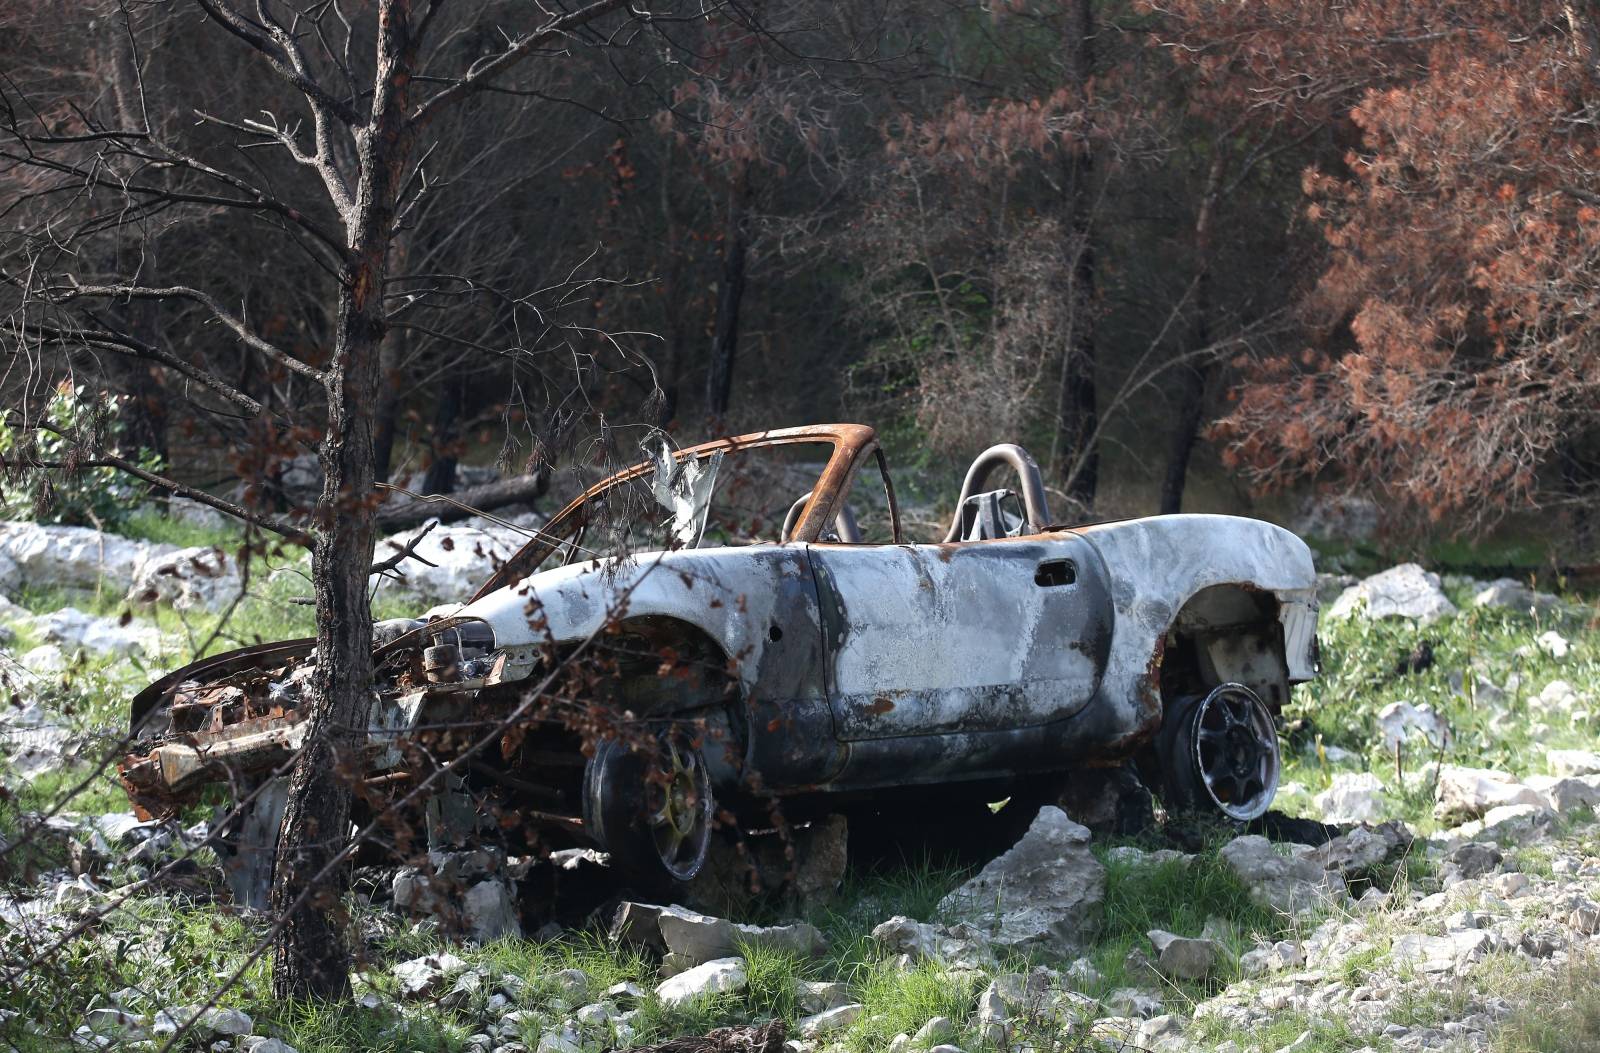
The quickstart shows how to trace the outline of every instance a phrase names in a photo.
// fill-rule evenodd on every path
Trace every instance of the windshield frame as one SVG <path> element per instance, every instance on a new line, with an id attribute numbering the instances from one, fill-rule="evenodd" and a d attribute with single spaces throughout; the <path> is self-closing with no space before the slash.
<path id="1" fill-rule="evenodd" d="M 873 427 L 856 424 L 827 424 L 768 430 L 719 439 L 678 450 L 672 454 L 674 463 L 706 457 L 716 452 L 796 444 L 829 444 L 833 450 L 812 491 L 797 526 L 785 543 L 815 543 L 846 500 L 858 466 L 879 449 Z M 551 518 L 528 543 L 511 556 L 470 598 L 469 603 L 532 575 L 587 523 L 585 506 L 603 492 L 655 470 L 655 462 L 643 461 L 619 472 L 590 487 Z"/>

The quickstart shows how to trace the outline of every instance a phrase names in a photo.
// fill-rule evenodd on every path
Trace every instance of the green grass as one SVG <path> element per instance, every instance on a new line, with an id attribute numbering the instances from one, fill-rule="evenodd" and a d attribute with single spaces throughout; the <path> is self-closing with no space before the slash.
<path id="1" fill-rule="evenodd" d="M 961 1030 L 972 1014 L 974 999 L 987 983 L 987 977 L 926 960 L 909 970 L 901 971 L 885 960 L 871 964 L 857 972 L 855 982 L 865 1011 L 848 1033 L 849 1048 L 865 1053 L 882 1050 L 899 1033 L 914 1033 L 933 1017 L 947 1017 Z"/>
<path id="2" fill-rule="evenodd" d="M 1434 829 L 1430 775 L 1438 762 L 1538 773 L 1550 748 L 1595 748 L 1595 727 L 1539 720 L 1528 702 L 1550 679 L 1567 679 L 1600 715 L 1600 635 L 1591 626 L 1593 609 L 1543 617 L 1469 608 L 1467 596 L 1454 595 L 1464 613 L 1427 627 L 1358 619 L 1321 626 L 1324 676 L 1298 691 L 1285 716 L 1294 732 L 1283 780 L 1304 784 L 1301 809 L 1341 771 L 1372 770 L 1390 787 L 1395 813 L 1426 833 Z M 957 1044 L 973 1053 L 985 1048 L 971 1026 L 975 999 L 998 971 L 1022 971 L 1034 963 L 1020 958 L 970 972 L 932 961 L 898 969 L 869 938 L 872 926 L 896 914 L 935 921 L 940 900 L 975 869 L 929 856 L 902 867 L 850 872 L 838 896 L 802 912 L 830 941 L 828 954 L 815 960 L 746 947 L 748 990 L 670 1009 L 647 997 L 635 1022 L 636 1042 L 657 1042 L 727 1024 L 802 1017 L 794 986 L 799 979 L 844 980 L 867 1011 L 838 1041 L 857 1053 L 877 1053 L 898 1033 L 913 1033 L 935 1015 L 955 1021 Z M 1219 826 L 1191 865 L 1140 866 L 1108 859 L 1102 925 L 1086 955 L 1104 977 L 1089 996 L 1126 986 L 1156 989 L 1173 1012 L 1184 1013 L 1237 978 L 1230 963 L 1259 940 L 1302 937 L 1321 918 L 1286 919 L 1253 903 L 1215 851 L 1236 832 Z M 52 966 L 0 995 L 0 1008 L 21 1008 L 66 1035 L 112 991 L 135 984 L 161 993 L 163 1006 L 203 1001 L 262 935 L 256 924 L 179 894 L 137 900 L 71 944 Z M 273 1000 L 264 957 L 222 1001 L 252 1013 L 261 1033 L 276 1034 L 304 1053 L 362 1050 L 461 1050 L 484 992 L 460 1010 L 419 1007 L 409 1028 L 398 1031 L 390 1012 Z M 1499 1053 L 1559 1053 L 1600 1048 L 1600 988 L 1578 964 L 1557 980 L 1534 981 L 1504 955 L 1493 955 L 1437 999 L 1403 1000 L 1395 1018 L 1423 1026 L 1465 1005 L 1474 989 L 1511 992 L 1527 1006 L 1496 1040 Z M 648 991 L 660 980 L 651 957 L 574 932 L 554 941 L 503 940 L 481 948 L 452 948 L 461 958 L 526 981 L 519 1003 L 552 1027 L 570 1015 L 550 1004 L 550 978 L 565 968 L 585 971 L 592 1000 L 613 983 L 631 981 Z M 138 614 L 186 642 L 175 653 L 144 665 L 114 659 L 85 662 L 60 683 L 33 687 L 78 730 L 112 733 L 124 726 L 129 693 L 159 671 L 182 661 L 219 627 L 219 615 L 161 609 Z M 266 575 L 280 560 L 255 564 L 253 594 L 235 610 L 207 651 L 310 634 L 313 610 L 292 600 L 311 591 L 303 577 Z M 1128 964 L 1130 951 L 1150 952 L 1147 931 L 1157 928 L 1196 937 L 1212 918 L 1226 923 L 1224 966 L 1209 982 L 1172 985 Z M 368 907 L 352 907 L 361 932 L 359 964 L 380 992 L 391 991 L 393 963 L 439 950 L 444 942 L 432 929 Z M 1457 732 L 1443 753 L 1412 746 L 1402 758 L 1407 780 L 1395 785 L 1395 758 L 1378 747 L 1377 711 L 1397 700 L 1434 706 Z M 1285 1013 L 1249 1036 L 1246 1045 L 1275 1051 L 1310 1030 L 1310 1053 L 1341 1053 L 1386 1042 L 1355 1033 L 1345 1022 Z M 13 832 L 19 812 L 50 807 L 87 769 L 49 772 L 0 803 L 0 834 Z M 1517 675 L 1523 682 L 1508 704 L 1511 718 L 1492 725 L 1487 707 L 1451 689 L 1450 674 L 1468 669 L 1500 685 Z M 124 611 L 120 595 L 34 588 L 16 599 L 39 613 L 68 605 L 113 618 Z M 1388 963 L 1388 916 L 1374 916 L 1371 946 L 1328 964 L 1331 975 L 1353 985 Z M 102 775 L 67 806 L 77 812 L 125 811 L 129 807 L 113 779 Z M 1412 886 L 1431 891 L 1434 865 L 1419 852 L 1378 881 L 1393 882 L 1398 902 Z M 177 544 L 220 544 L 225 538 L 153 517 L 142 535 Z M 772 924 L 794 914 L 780 898 L 769 897 L 739 909 L 736 920 Z M 1529 874 L 1549 876 L 1555 848 L 1537 844 L 1508 854 Z M 1530 648 L 1536 635 L 1552 627 L 1574 642 L 1574 653 L 1559 661 Z M 1395 663 L 1425 639 L 1433 646 L 1434 665 L 1419 674 L 1396 674 Z M 1201 1020 L 1189 1032 L 1202 1046 L 1233 1038 L 1216 1022 Z M 25 952 L 15 936 L 0 928 L 0 961 Z M 1335 764 L 1314 749 L 1321 744 L 1352 750 L 1355 758 Z M 1058 1020 L 1036 1025 L 1063 1041 L 1075 1022 Z M 379 617 L 416 612 L 383 597 Z M 1556 833 L 1577 836 L 1584 815 L 1563 822 Z M 20 653 L 40 641 L 25 628 L 13 648 Z"/>
<path id="3" fill-rule="evenodd" d="M 1241 1035 L 1224 1022 L 1213 1018 L 1198 1021 L 1186 1037 L 1201 1044 L 1201 1049 L 1230 1040 L 1246 1042 L 1246 1048 L 1271 1052 L 1292 1044 L 1308 1031 L 1310 1036 L 1304 1044 L 1296 1047 L 1296 1053 L 1350 1053 L 1368 1047 L 1383 1053 L 1394 1048 L 1391 1042 L 1356 1031 L 1346 1022 L 1324 1015 L 1313 1016 L 1297 1011 L 1275 1013 L 1271 1019 L 1250 1031 L 1248 1035 Z"/>
<path id="4" fill-rule="evenodd" d="M 1230 963 L 1261 940 L 1277 940 L 1295 931 L 1287 918 L 1250 900 L 1247 889 L 1215 852 L 1232 834 L 1219 831 L 1189 865 L 1177 860 L 1151 866 L 1102 857 L 1108 875 L 1102 926 L 1090 959 L 1104 978 L 1101 988 L 1085 992 L 1097 996 L 1120 986 L 1150 987 L 1157 980 L 1146 970 L 1130 971 L 1126 961 L 1131 950 L 1153 954 L 1147 933 L 1158 928 L 1182 936 L 1199 937 L 1208 921 L 1216 919 L 1226 923 L 1224 966 L 1210 982 L 1173 985 L 1161 993 L 1168 1002 L 1199 1000 L 1233 976 Z"/>
<path id="5" fill-rule="evenodd" d="M 230 520 L 220 526 L 208 526 L 171 518 L 158 509 L 146 508 L 127 517 L 117 528 L 119 533 L 127 537 L 158 543 L 168 544 L 183 548 L 204 546 L 221 548 L 230 551 L 238 546 L 243 536 L 242 527 Z"/>
<path id="6" fill-rule="evenodd" d="M 1530 984 L 1520 1001 L 1521 1006 L 1492 1040 L 1493 1053 L 1589 1053 L 1600 1048 L 1600 980 L 1597 976 L 1595 960 L 1576 955 L 1562 973 Z"/>

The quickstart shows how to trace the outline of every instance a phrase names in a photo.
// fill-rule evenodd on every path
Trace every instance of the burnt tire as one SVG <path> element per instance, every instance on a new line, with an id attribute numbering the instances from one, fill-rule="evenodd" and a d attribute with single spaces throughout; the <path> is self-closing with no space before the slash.
<path id="1" fill-rule="evenodd" d="M 1173 812 L 1214 812 L 1239 822 L 1259 818 L 1271 806 L 1282 767 L 1274 719 L 1258 695 L 1243 684 L 1230 683 L 1218 686 L 1206 694 L 1181 697 L 1169 705 L 1155 745 L 1161 777 L 1154 783 L 1166 809 Z"/>
<path id="2" fill-rule="evenodd" d="M 585 766 L 583 796 L 585 830 L 601 850 L 610 854 L 613 864 L 645 882 L 688 882 L 704 867 L 710 846 L 715 804 L 704 756 L 682 731 L 665 727 L 644 741 L 602 740 Z"/>

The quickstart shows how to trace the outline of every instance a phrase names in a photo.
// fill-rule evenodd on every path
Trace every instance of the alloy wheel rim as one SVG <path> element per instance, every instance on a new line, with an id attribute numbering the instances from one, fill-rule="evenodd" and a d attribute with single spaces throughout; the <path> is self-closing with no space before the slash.
<path id="1" fill-rule="evenodd" d="M 1191 725 L 1193 760 L 1207 796 L 1222 812 L 1232 818 L 1247 821 L 1263 815 L 1273 801 L 1282 767 L 1275 726 L 1270 711 L 1255 693 L 1241 684 L 1225 684 L 1212 691 L 1198 707 Z"/>

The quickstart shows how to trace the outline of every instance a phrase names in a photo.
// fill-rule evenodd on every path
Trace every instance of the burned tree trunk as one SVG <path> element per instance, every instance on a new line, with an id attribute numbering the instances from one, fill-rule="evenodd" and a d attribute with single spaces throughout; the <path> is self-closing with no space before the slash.
<path id="1" fill-rule="evenodd" d="M 317 506 L 312 575 L 316 601 L 317 643 L 308 734 L 294 767 L 279 841 L 278 864 L 271 900 L 283 926 L 275 951 L 273 985 L 278 998 L 345 998 L 351 987 L 337 904 L 345 890 L 339 858 L 347 842 L 353 778 L 360 772 L 372 683 L 372 620 L 367 583 L 375 545 L 374 484 L 374 424 L 378 402 L 389 240 L 414 136 L 408 117 L 410 80 L 415 56 L 409 0 L 389 0 L 380 7 L 376 91 L 367 128 L 359 141 L 359 177 L 351 213 L 347 219 L 349 250 L 341 278 L 334 352 L 327 374 L 328 426 L 319 454 L 325 483 Z"/>
<path id="2" fill-rule="evenodd" d="M 1212 161 L 1194 230 L 1194 243 L 1197 269 L 1193 321 L 1187 354 L 1198 357 L 1183 366 L 1176 425 L 1169 441 L 1168 454 L 1160 501 L 1160 514 L 1175 514 L 1181 511 L 1188 470 L 1201 425 L 1206 389 L 1212 369 L 1207 353 L 1212 337 L 1211 227 L 1219 194 L 1224 156 L 1220 148 Z"/>
<path id="3" fill-rule="evenodd" d="M 1091 238 L 1091 186 L 1094 159 L 1086 144 L 1072 150 L 1068 157 L 1065 192 L 1068 198 L 1070 250 L 1073 254 L 1069 293 L 1073 305 L 1069 339 L 1063 348 L 1057 408 L 1058 422 L 1052 460 L 1069 496 L 1084 511 L 1092 510 L 1097 489 L 1099 461 L 1096 375 L 1097 355 L 1093 318 L 1095 283 L 1095 260 Z M 1067 80 L 1085 98 L 1094 60 L 1093 43 L 1095 24 L 1091 0 L 1073 0 L 1069 11 L 1066 50 Z"/>
<path id="4" fill-rule="evenodd" d="M 750 183 L 747 171 L 740 176 L 737 188 L 730 196 L 728 225 L 725 235 L 722 276 L 718 292 L 716 320 L 711 359 L 707 382 L 707 411 L 713 419 L 720 419 L 726 415 L 730 403 L 733 372 L 738 346 L 741 305 L 745 287 L 746 262 L 748 251 L 748 212 Z"/>

